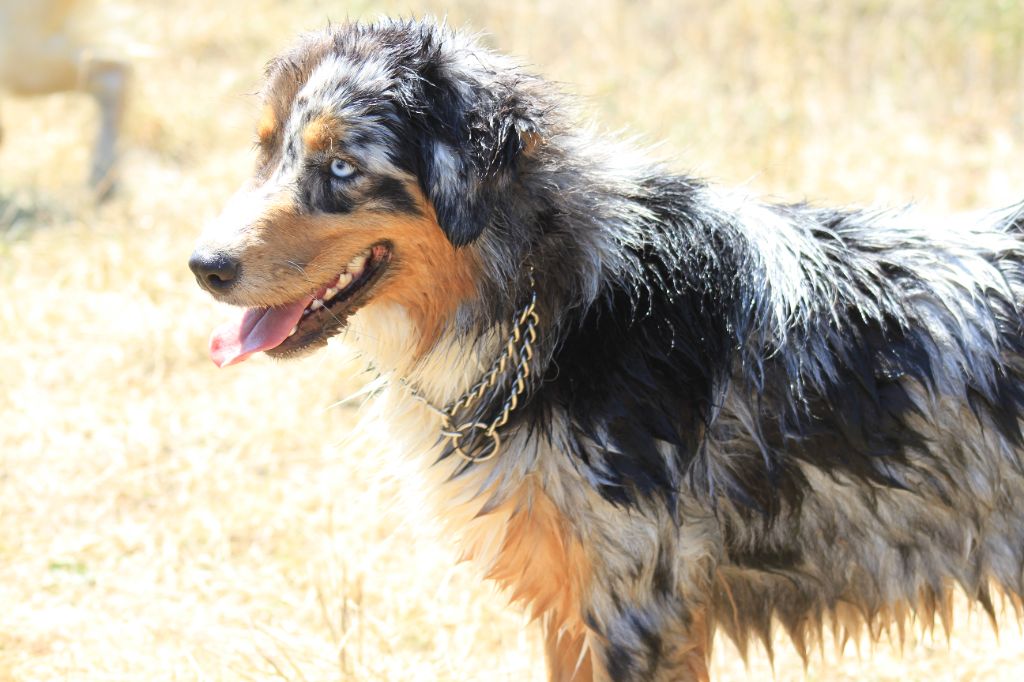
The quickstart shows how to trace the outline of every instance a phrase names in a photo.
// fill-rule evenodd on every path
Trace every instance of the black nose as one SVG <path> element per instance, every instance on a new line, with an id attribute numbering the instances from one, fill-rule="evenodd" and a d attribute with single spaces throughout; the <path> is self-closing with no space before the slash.
<path id="1" fill-rule="evenodd" d="M 200 251 L 195 251 L 189 259 L 189 266 L 195 275 L 200 286 L 212 293 L 222 293 L 229 289 L 237 279 L 239 264 L 238 260 L 222 253 L 212 253 Z"/>

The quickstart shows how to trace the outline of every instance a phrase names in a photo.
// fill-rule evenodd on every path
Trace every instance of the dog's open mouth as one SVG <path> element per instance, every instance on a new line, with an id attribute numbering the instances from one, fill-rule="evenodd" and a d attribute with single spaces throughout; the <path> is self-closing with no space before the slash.
<path id="1" fill-rule="evenodd" d="M 328 338 L 338 333 L 345 327 L 348 317 L 368 301 L 370 294 L 389 264 L 392 252 L 389 243 L 377 243 L 354 257 L 336 278 L 308 296 L 281 307 L 247 309 L 238 320 L 221 325 L 210 335 L 210 356 L 218 366 L 223 367 L 241 362 L 257 352 L 264 351 L 275 357 L 286 357 L 324 345 Z"/>

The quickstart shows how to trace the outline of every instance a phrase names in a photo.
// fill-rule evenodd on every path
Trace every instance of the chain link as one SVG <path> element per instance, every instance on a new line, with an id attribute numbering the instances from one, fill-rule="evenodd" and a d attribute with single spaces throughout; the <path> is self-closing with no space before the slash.
<path id="1" fill-rule="evenodd" d="M 530 275 L 531 298 L 515 317 L 504 351 L 480 380 L 459 397 L 442 408 L 438 408 L 406 381 L 401 380 L 413 397 L 426 405 L 441 417 L 441 435 L 448 440 L 454 452 L 470 463 L 482 462 L 494 458 L 499 452 L 502 444 L 498 430 L 507 424 L 513 411 L 519 406 L 519 400 L 526 389 L 526 381 L 530 375 L 538 327 L 540 319 L 536 311 L 536 291 L 532 271 Z M 515 369 L 510 394 L 503 404 L 499 415 L 488 424 L 476 421 L 467 421 L 455 425 L 458 414 L 473 407 L 486 395 L 488 390 L 496 386 L 511 364 Z M 462 440 L 473 431 L 480 431 L 491 440 L 490 447 L 481 453 L 475 454 L 465 452 L 462 447 Z"/>

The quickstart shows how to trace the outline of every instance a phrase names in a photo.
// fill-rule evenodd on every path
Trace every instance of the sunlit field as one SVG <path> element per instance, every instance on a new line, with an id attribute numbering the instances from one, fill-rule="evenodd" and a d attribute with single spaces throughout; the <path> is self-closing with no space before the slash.
<path id="1" fill-rule="evenodd" d="M 913 201 L 935 211 L 1002 207 L 1024 198 L 1024 4 L 1002 0 L 783 1 L 639 0 L 472 2 L 437 3 L 186 0 L 173 2 L 97 2 L 80 24 L 89 38 L 132 58 L 135 68 L 119 191 L 111 202 L 94 207 L 84 186 L 96 112 L 87 97 L 69 94 L 31 100 L 0 99 L 5 136 L 0 161 L 0 680 L 542 680 L 542 647 L 526 620 L 464 563 L 424 510 L 417 481 L 399 467 L 386 426 L 366 418 L 361 399 L 345 400 L 372 378 L 341 343 L 303 361 L 281 364 L 259 356 L 242 366 L 218 371 L 205 354 L 207 334 L 227 313 L 198 290 L 186 265 L 193 239 L 251 168 L 259 80 L 264 62 L 299 32 L 350 18 L 431 13 L 487 33 L 486 40 L 579 96 L 584 116 L 647 145 L 675 168 L 780 199 L 842 204 L 899 205 Z M 905 642 L 828 644 L 806 666 L 782 638 L 775 643 L 774 668 L 763 648 L 753 649 L 747 666 L 726 641 L 715 646 L 714 680 L 805 680 L 1019 680 L 1024 678 L 1024 637 L 1008 611 L 996 636 L 985 615 L 956 603 L 953 634 L 909 632 Z"/>

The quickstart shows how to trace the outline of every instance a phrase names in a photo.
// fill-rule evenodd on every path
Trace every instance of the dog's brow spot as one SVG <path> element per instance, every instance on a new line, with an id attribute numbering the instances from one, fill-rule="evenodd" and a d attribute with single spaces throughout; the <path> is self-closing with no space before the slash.
<path id="1" fill-rule="evenodd" d="M 521 135 L 521 139 L 523 147 L 523 153 L 529 155 L 536 151 L 538 147 L 542 146 L 545 143 L 542 137 L 539 133 L 532 131 L 527 131 Z"/>
<path id="2" fill-rule="evenodd" d="M 261 114 L 257 127 L 257 133 L 260 141 L 265 143 L 270 140 L 273 136 L 277 127 L 277 118 L 276 113 L 271 105 L 266 105 Z"/>
<path id="3" fill-rule="evenodd" d="M 324 151 L 332 148 L 335 140 L 343 133 L 342 123 L 334 117 L 323 115 L 311 121 L 303 130 L 302 137 L 307 152 Z"/>

